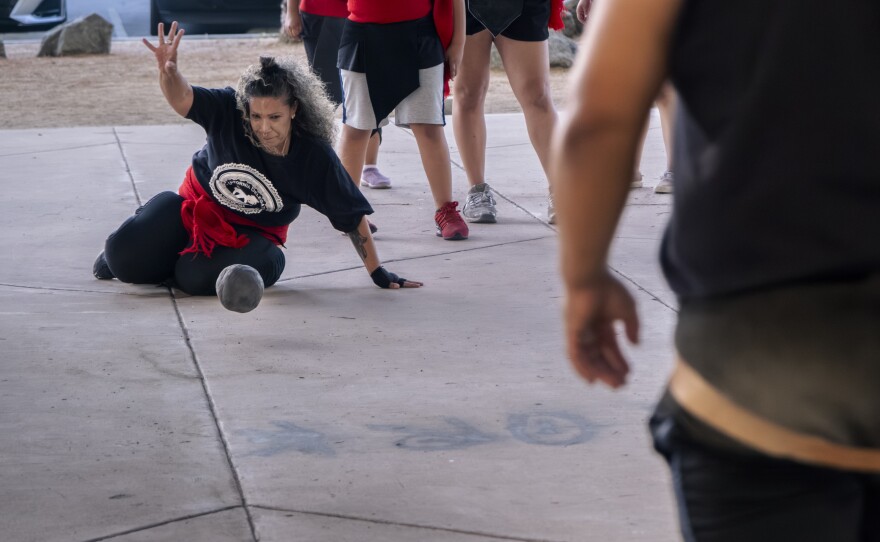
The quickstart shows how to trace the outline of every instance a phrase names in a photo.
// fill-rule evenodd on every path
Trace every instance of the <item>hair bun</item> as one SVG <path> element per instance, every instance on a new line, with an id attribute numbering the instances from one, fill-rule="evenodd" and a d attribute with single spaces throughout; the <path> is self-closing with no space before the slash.
<path id="1" fill-rule="evenodd" d="M 280 71 L 280 67 L 276 61 L 274 57 L 264 56 L 260 56 L 261 73 L 265 76 L 272 75 Z"/>

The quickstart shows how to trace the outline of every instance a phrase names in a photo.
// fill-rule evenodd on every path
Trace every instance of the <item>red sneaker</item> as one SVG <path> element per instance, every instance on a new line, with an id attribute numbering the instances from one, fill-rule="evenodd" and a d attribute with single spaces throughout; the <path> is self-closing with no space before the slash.
<path id="1" fill-rule="evenodd" d="M 468 227 L 457 210 L 458 202 L 453 201 L 445 203 L 435 214 L 435 222 L 437 226 L 437 231 L 436 235 L 442 237 L 446 240 L 464 240 L 468 238 L 469 231 Z"/>

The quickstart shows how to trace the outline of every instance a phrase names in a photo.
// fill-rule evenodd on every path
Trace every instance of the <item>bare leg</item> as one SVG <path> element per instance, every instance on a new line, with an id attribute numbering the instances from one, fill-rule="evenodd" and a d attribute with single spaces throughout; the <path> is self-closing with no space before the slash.
<path id="1" fill-rule="evenodd" d="M 659 111 L 660 117 L 661 128 L 666 156 L 666 170 L 661 177 L 654 189 L 654 193 L 668 194 L 673 192 L 674 188 L 674 178 L 672 170 L 672 153 L 673 127 L 675 108 L 677 97 L 674 89 L 670 83 L 667 82 L 662 85 L 658 95 L 655 101 Z"/>
<path id="2" fill-rule="evenodd" d="M 370 137 L 368 145 L 366 151 L 366 155 L 365 164 L 370 165 L 377 165 L 378 161 L 379 148 L 380 144 L 380 138 L 377 132 Z"/>
<path id="3" fill-rule="evenodd" d="M 650 121 L 650 112 L 647 118 L 646 116 L 645 122 L 641 131 L 640 142 L 636 149 L 631 187 L 636 188 L 642 187 L 642 176 L 640 168 L 641 159 Z"/>
<path id="4" fill-rule="evenodd" d="M 435 204 L 435 210 L 452 200 L 452 177 L 449 150 L 442 125 L 420 124 L 410 124 L 417 143 L 422 162 L 430 187 Z"/>
<path id="5" fill-rule="evenodd" d="M 355 186 L 359 186 L 367 148 L 371 131 L 357 129 L 344 124 L 340 141 L 339 152 L 339 156 L 343 166 L 349 174 L 354 182 Z"/>
<path id="6" fill-rule="evenodd" d="M 549 61 L 548 42 L 527 42 L 512 40 L 499 35 L 495 42 L 502 59 L 513 92 L 523 111 L 530 140 L 537 154 L 546 176 L 549 168 L 550 141 L 557 119 L 557 115 L 550 92 L 549 75 Z"/>
<path id="7" fill-rule="evenodd" d="M 492 37 L 488 30 L 466 37 L 463 59 L 454 82 L 453 95 L 453 131 L 469 184 L 473 186 L 485 182 L 485 154 L 487 137 L 484 113 L 484 103 L 488 89 L 490 74 L 489 66 Z"/>
<path id="8" fill-rule="evenodd" d="M 673 87 L 670 83 L 666 82 L 662 86 L 656 102 L 660 116 L 661 128 L 667 160 L 666 171 L 672 171 L 672 158 L 673 126 L 677 96 Z"/>

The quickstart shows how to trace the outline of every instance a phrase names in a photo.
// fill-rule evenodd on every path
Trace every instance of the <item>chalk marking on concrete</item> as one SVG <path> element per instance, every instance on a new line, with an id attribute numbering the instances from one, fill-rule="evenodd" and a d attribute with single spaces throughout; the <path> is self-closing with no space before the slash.
<path id="1" fill-rule="evenodd" d="M 246 454 L 252 456 L 269 457 L 290 451 L 299 452 L 305 454 L 332 457 L 337 454 L 327 441 L 328 439 L 326 435 L 317 431 L 305 428 L 288 421 L 274 421 L 270 424 L 278 429 L 275 430 L 246 429 L 235 432 L 260 448 Z"/>
<path id="2" fill-rule="evenodd" d="M 529 444 L 552 446 L 569 446 L 584 443 L 595 435 L 595 430 L 586 419 L 576 414 L 564 412 L 540 412 L 534 413 L 513 414 L 509 416 L 507 428 L 516 439 Z"/>
<path id="3" fill-rule="evenodd" d="M 370 430 L 400 433 L 407 435 L 395 442 L 395 446 L 405 449 L 423 451 L 442 451 L 457 450 L 490 443 L 499 439 L 495 436 L 481 431 L 475 427 L 460 419 L 452 417 L 444 417 L 443 419 L 450 428 L 445 430 L 426 427 L 416 427 L 401 425 L 367 425 Z"/>

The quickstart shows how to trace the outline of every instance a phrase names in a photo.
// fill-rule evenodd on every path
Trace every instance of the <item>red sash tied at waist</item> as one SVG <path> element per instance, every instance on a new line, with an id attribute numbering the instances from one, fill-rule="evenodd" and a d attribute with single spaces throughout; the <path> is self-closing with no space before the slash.
<path id="1" fill-rule="evenodd" d="M 289 225 L 277 226 L 265 226 L 238 215 L 218 204 L 204 189 L 194 174 L 192 167 L 189 167 L 178 192 L 184 199 L 181 208 L 182 223 L 192 239 L 192 244 L 180 253 L 181 255 L 189 253 L 201 253 L 210 258 L 216 244 L 233 248 L 242 248 L 250 242 L 249 238 L 236 232 L 233 224 L 254 228 L 263 236 L 278 245 L 283 245 L 286 241 Z"/>
<path id="2" fill-rule="evenodd" d="M 553 30 L 560 30 L 564 29 L 564 24 L 563 15 L 565 8 L 563 0 L 551 0 L 551 9 L 550 18 L 548 23 L 548 27 Z"/>

